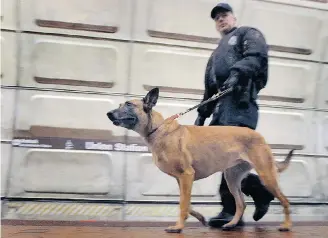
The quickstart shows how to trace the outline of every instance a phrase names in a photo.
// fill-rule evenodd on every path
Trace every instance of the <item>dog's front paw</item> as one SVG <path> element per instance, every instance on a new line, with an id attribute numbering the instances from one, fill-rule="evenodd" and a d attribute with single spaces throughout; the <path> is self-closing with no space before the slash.
<path id="1" fill-rule="evenodd" d="M 183 228 L 182 226 L 177 225 L 175 226 L 171 226 L 165 229 L 166 232 L 169 233 L 181 233 L 181 232 Z"/>
<path id="2" fill-rule="evenodd" d="M 287 232 L 291 230 L 291 226 L 288 224 L 283 224 L 277 229 L 281 232 Z"/>

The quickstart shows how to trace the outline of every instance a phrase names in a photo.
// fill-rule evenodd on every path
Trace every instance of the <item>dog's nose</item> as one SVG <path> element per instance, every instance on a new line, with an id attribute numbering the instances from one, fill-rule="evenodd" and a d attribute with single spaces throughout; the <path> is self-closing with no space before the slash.
<path id="1" fill-rule="evenodd" d="M 111 111 L 107 113 L 107 117 L 111 120 L 115 119 L 114 118 L 114 113 Z"/>

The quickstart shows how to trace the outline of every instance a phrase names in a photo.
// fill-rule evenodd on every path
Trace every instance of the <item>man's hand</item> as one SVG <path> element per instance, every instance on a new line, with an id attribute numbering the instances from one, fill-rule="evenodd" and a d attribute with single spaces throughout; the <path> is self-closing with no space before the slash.
<path id="1" fill-rule="evenodd" d="M 198 126 L 203 126 L 206 118 L 202 117 L 203 116 L 198 116 L 194 124 Z"/>
<path id="2" fill-rule="evenodd" d="M 229 88 L 235 87 L 238 82 L 238 78 L 237 75 L 231 75 L 223 84 L 223 86 L 219 89 L 222 91 L 223 91 Z"/>

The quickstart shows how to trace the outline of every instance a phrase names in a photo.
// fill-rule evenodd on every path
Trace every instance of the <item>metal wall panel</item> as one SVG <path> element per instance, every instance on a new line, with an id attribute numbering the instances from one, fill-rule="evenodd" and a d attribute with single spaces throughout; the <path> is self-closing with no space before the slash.
<path id="1" fill-rule="evenodd" d="M 3 29 L 12 30 L 16 30 L 17 28 L 17 24 L 18 20 L 17 15 L 17 6 L 19 1 L 17 0 L 2 0 L 1 5 L 1 28 Z"/>
<path id="2" fill-rule="evenodd" d="M 133 39 L 140 41 L 152 42 L 169 44 L 196 47 L 201 47 L 212 48 L 216 47 L 220 35 L 215 29 L 215 25 L 210 16 L 210 13 L 212 9 L 218 2 L 214 0 L 182 0 L 178 1 L 170 0 L 138 0 L 136 3 L 135 18 L 133 28 Z M 235 15 L 240 16 L 244 1 L 242 0 L 232 0 L 228 2 L 234 7 Z"/>
<path id="3" fill-rule="evenodd" d="M 204 90 L 204 78 L 206 65 L 211 52 L 206 50 L 187 49 L 176 47 L 161 46 L 144 44 L 133 44 L 132 62 L 131 71 L 131 86 L 130 93 L 145 95 L 151 87 L 156 86 L 160 88 L 160 95 L 163 96 L 176 97 L 201 98 Z"/>
<path id="4" fill-rule="evenodd" d="M 43 88 L 52 88 L 85 90 L 89 91 L 126 92 L 129 55 L 129 48 L 125 43 L 113 41 L 109 41 L 71 38 L 54 36 L 41 35 L 23 34 L 20 42 L 22 46 L 21 63 L 21 75 L 19 85 L 24 86 L 33 86 Z"/>
<path id="5" fill-rule="evenodd" d="M 323 202 L 328 200 L 328 157 L 323 157 L 325 158 L 319 158 L 318 161 L 317 173 L 318 177 L 318 186 L 319 186 Z"/>
<path id="6" fill-rule="evenodd" d="M 271 55 L 289 57 L 303 59 L 319 60 L 323 44 L 318 37 L 322 31 L 321 24 L 323 24 L 324 16 L 327 12 L 322 10 L 314 9 L 298 6 L 270 2 L 266 1 L 248 0 L 243 13 L 241 24 L 257 27 L 264 33 L 268 43 L 274 51 Z"/>
<path id="7" fill-rule="evenodd" d="M 260 102 L 269 105 L 297 106 L 298 107 L 314 107 L 314 101 L 316 94 L 315 92 L 317 79 L 319 74 L 319 64 L 308 62 L 289 59 L 285 59 L 272 57 L 269 60 L 269 76 L 267 86 L 260 92 L 259 96 Z"/>
<path id="8" fill-rule="evenodd" d="M 317 143 L 317 153 L 322 154 L 328 155 L 328 112 L 318 112 L 316 113 L 317 129 L 317 133 L 316 137 L 318 142 Z"/>
<path id="9" fill-rule="evenodd" d="M 17 65 L 17 49 L 16 34 L 12 32 L 3 32 L 2 30 L 1 35 L 1 67 L 0 65 L 1 71 L 1 85 L 11 86 L 16 85 Z"/>
<path id="10" fill-rule="evenodd" d="M 112 199 L 123 199 L 123 171 L 124 153 L 118 153 L 103 152 L 91 151 L 64 150 L 13 148 L 13 161 L 11 169 L 11 174 L 9 192 L 10 197 L 66 198 Z"/>
<path id="11" fill-rule="evenodd" d="M 11 140 L 13 136 L 14 115 L 14 111 L 16 106 L 15 103 L 15 97 L 16 91 L 11 89 L 1 89 L 1 140 Z"/>
<path id="12" fill-rule="evenodd" d="M 29 0 L 21 2 L 20 14 L 21 18 L 21 26 L 22 30 L 51 33 L 58 33 L 72 35 L 90 36 L 106 38 L 125 39 L 130 39 L 130 25 L 132 13 L 132 0 L 102 0 L 86 1 L 82 2 L 78 0 L 69 0 L 71 1 L 60 0 L 55 2 L 50 0 Z"/>
<path id="13" fill-rule="evenodd" d="M 7 195 L 7 185 L 8 173 L 10 164 L 11 152 L 11 146 L 12 145 L 8 144 L 1 143 L 1 197 L 3 197 Z"/>
<path id="14" fill-rule="evenodd" d="M 113 136 L 124 136 L 125 129 L 117 127 L 110 123 L 106 115 L 107 112 L 118 105 L 118 101 L 123 101 L 122 97 L 67 93 L 59 92 L 47 92 L 27 90 L 20 90 L 18 94 L 17 104 L 18 106 L 15 130 L 16 134 L 20 133 L 25 134 L 54 136 L 63 133 L 67 136 L 82 136 L 88 138 L 93 137 L 94 139 L 101 138 L 109 138 Z"/>
<path id="15" fill-rule="evenodd" d="M 317 162 L 315 158 L 309 157 L 296 156 L 294 155 L 288 169 L 283 172 L 279 174 L 279 184 L 282 191 L 286 196 L 290 197 L 290 200 L 296 201 L 297 200 L 302 200 L 306 201 L 313 200 L 311 201 L 317 200 L 318 195 L 317 193 L 317 181 L 316 164 Z M 275 156 L 275 160 L 284 160 L 286 156 Z"/>
<path id="16" fill-rule="evenodd" d="M 275 3 L 286 4 L 292 6 L 299 6 L 313 9 L 328 10 L 328 7 L 326 3 L 324 1 L 326 0 L 292 0 L 287 2 L 284 0 L 264 0 L 267 2 L 271 2 Z"/>
<path id="17" fill-rule="evenodd" d="M 125 129 L 112 126 L 105 113 L 118 105 L 117 101 L 122 101 L 121 97 L 116 97 L 82 94 L 20 90 L 18 94 L 18 102 L 17 119 L 15 127 L 15 136 L 13 154 L 9 195 L 15 197 L 35 197 L 109 199 L 123 199 L 123 176 L 124 152 L 110 152 L 105 148 L 103 143 L 107 143 L 111 141 L 124 141 Z M 23 148 L 22 142 L 20 138 L 41 141 L 37 144 L 43 144 L 42 140 L 57 140 L 44 147 L 51 149 L 35 148 Z M 87 146 L 88 141 L 103 148 L 96 150 Z"/>
<path id="18" fill-rule="evenodd" d="M 318 107 L 321 109 L 328 109 L 328 97 L 327 93 L 328 89 L 328 65 L 326 64 L 324 65 L 322 65 L 321 76 L 320 80 L 318 80 L 317 88 L 318 94 L 318 103 L 317 107 Z"/>
<path id="19" fill-rule="evenodd" d="M 328 28 L 324 26 L 327 26 L 328 24 L 328 15 L 327 13 L 325 14 L 326 18 L 324 24 L 323 22 L 323 27 L 322 27 L 323 29 L 321 38 L 323 43 L 321 44 L 323 44 L 323 48 L 322 61 L 328 63 Z M 327 3 L 326 5 L 328 5 Z M 327 11 L 328 13 L 328 10 Z"/>
<path id="20" fill-rule="evenodd" d="M 327 113 L 323 114 L 322 134 L 321 134 L 323 137 L 323 153 L 328 154 L 328 113 L 326 112 Z"/>
<path id="21" fill-rule="evenodd" d="M 261 107 L 260 112 L 257 130 L 265 137 L 266 141 L 270 144 L 276 149 L 288 149 L 295 148 L 305 153 L 309 153 L 314 152 L 315 148 L 315 142 L 313 139 L 315 135 L 315 129 L 312 124 L 313 115 L 312 111 L 289 109 L 277 108 Z"/>

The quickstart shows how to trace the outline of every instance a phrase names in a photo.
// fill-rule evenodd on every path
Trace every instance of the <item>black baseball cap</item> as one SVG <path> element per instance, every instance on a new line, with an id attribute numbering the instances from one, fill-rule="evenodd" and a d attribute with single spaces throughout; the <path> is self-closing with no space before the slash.
<path id="1" fill-rule="evenodd" d="M 220 3 L 218 4 L 212 9 L 211 14 L 211 18 L 214 19 L 217 13 L 221 11 L 222 12 L 226 11 L 231 12 L 233 12 L 233 10 L 231 6 L 229 4 L 225 3 Z"/>

